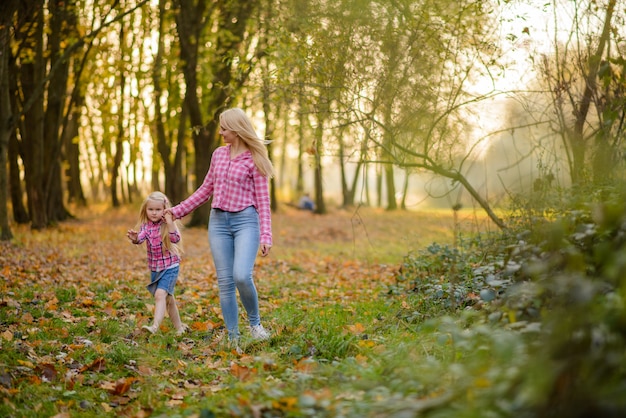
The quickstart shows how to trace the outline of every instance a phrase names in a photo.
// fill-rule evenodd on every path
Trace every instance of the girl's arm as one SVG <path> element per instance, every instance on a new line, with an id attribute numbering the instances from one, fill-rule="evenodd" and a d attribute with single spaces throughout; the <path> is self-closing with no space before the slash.
<path id="1" fill-rule="evenodd" d="M 127 231 L 127 237 L 130 239 L 133 244 L 141 244 L 146 238 L 145 226 L 141 224 L 140 230 L 139 232 L 135 231 L 136 230 L 131 229 Z"/>
<path id="2" fill-rule="evenodd" d="M 128 238 L 133 244 L 137 244 L 138 232 L 132 229 L 129 229 L 126 234 Z"/>

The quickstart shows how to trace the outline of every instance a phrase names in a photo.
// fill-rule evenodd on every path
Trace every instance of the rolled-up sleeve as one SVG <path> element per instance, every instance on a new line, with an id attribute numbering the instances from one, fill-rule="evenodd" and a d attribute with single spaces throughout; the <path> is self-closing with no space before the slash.
<path id="1" fill-rule="evenodd" d="M 256 207 L 259 214 L 260 226 L 260 243 L 272 245 L 271 215 L 269 190 L 267 177 L 263 176 L 258 170 L 254 170 L 253 178 Z"/>

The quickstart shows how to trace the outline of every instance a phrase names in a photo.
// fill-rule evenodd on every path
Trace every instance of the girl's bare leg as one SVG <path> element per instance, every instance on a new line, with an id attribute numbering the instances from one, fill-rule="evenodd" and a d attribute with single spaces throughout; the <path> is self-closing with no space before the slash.
<path id="1" fill-rule="evenodd" d="M 188 326 L 182 323 L 174 296 L 168 294 L 166 298 L 167 308 L 168 314 L 178 335 L 184 334 L 187 330 Z"/>
<path id="2" fill-rule="evenodd" d="M 148 331 L 153 334 L 157 332 L 164 318 L 166 310 L 166 306 L 167 302 L 166 299 L 168 295 L 166 291 L 162 289 L 157 289 L 155 293 L 155 303 L 154 320 L 152 326 L 143 326 L 142 328 Z"/>

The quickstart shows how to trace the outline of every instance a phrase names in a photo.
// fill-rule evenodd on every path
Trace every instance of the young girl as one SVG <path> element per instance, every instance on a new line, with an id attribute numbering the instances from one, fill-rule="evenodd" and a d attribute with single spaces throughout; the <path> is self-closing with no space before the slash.
<path id="1" fill-rule="evenodd" d="M 180 256 L 182 251 L 181 244 L 181 236 L 176 222 L 170 213 L 165 211 L 172 206 L 166 196 L 160 192 L 153 192 L 145 200 L 141 206 L 138 225 L 139 231 L 131 229 L 127 231 L 127 236 L 133 244 L 140 244 L 146 241 L 148 265 L 151 271 L 151 282 L 147 287 L 155 299 L 154 321 L 152 325 L 141 327 L 152 334 L 156 333 L 167 311 L 170 318 L 178 335 L 185 333 L 189 329 L 181 320 L 174 296 L 174 289 L 179 273 Z"/>
<path id="2" fill-rule="evenodd" d="M 221 308 L 230 341 L 237 346 L 239 338 L 237 290 L 247 314 L 250 334 L 253 339 L 262 340 L 270 338 L 270 334 L 261 324 L 257 291 L 253 278 L 253 270 L 257 253 L 260 249 L 261 256 L 267 256 L 272 245 L 271 217 L 268 179 L 273 176 L 274 170 L 267 151 L 266 142 L 257 135 L 250 120 L 241 108 L 232 108 L 223 112 L 219 118 L 221 135 L 226 145 L 216 149 L 213 153 L 209 170 L 202 185 L 186 200 L 166 211 L 178 219 L 187 215 L 212 197 L 212 207 L 208 227 L 210 246 L 216 270 Z"/>

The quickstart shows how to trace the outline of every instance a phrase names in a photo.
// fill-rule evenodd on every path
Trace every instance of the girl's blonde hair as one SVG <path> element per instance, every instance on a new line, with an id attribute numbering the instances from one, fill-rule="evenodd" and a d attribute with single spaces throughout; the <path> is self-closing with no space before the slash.
<path id="1" fill-rule="evenodd" d="M 261 174 L 268 178 L 274 177 L 274 167 L 269 159 L 268 152 L 266 145 L 271 142 L 261 139 L 256 133 L 250 120 L 243 110 L 239 108 L 231 108 L 221 113 L 219 117 L 220 126 L 225 129 L 235 132 L 251 152 L 255 165 Z"/>
<path id="2" fill-rule="evenodd" d="M 147 213 L 147 205 L 149 201 L 154 201 L 163 203 L 165 210 L 172 207 L 170 202 L 166 195 L 161 192 L 157 191 L 148 195 L 141 205 L 139 217 L 139 223 L 136 228 L 139 229 L 140 225 L 147 223 L 149 221 Z M 163 247 L 172 253 L 180 256 L 183 252 L 182 247 L 182 234 L 181 236 L 181 240 L 176 243 L 170 242 L 169 233 L 167 222 L 163 222 L 160 226 L 160 233 Z M 174 222 L 180 233 L 182 225 L 177 219 Z"/>

